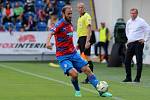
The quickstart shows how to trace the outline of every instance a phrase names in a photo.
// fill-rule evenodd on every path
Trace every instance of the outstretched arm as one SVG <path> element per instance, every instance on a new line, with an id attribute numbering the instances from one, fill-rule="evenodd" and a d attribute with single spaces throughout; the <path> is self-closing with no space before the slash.
<path id="1" fill-rule="evenodd" d="M 48 35 L 46 42 L 46 47 L 51 50 L 52 50 L 52 44 L 50 42 L 51 39 L 54 34 L 54 32 L 52 32 L 49 34 Z"/>

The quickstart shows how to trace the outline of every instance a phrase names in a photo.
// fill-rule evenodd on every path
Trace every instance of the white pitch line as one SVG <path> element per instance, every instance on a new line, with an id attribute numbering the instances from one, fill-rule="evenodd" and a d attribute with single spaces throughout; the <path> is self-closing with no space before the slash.
<path id="1" fill-rule="evenodd" d="M 13 70 L 14 71 L 22 73 L 28 75 L 34 76 L 39 78 L 48 80 L 53 81 L 58 83 L 63 84 L 67 86 L 71 86 L 72 88 L 72 84 L 62 81 L 58 80 L 48 77 L 37 74 L 25 71 L 19 69 L 6 65 L 0 64 L 0 68 L 1 67 Z M 80 86 L 81 89 L 92 93 L 96 93 L 97 95 L 97 92 L 87 88 L 81 87 Z M 113 97 L 115 96 L 111 97 L 112 99 L 117 100 L 125 100 L 119 97 Z"/>

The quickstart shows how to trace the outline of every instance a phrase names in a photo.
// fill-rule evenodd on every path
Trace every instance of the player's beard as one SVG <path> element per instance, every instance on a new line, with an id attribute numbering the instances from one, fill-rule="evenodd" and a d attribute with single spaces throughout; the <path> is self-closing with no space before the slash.
<path id="1" fill-rule="evenodd" d="M 70 23 L 71 23 L 71 16 L 70 18 L 66 18 L 65 16 L 65 20 Z"/>

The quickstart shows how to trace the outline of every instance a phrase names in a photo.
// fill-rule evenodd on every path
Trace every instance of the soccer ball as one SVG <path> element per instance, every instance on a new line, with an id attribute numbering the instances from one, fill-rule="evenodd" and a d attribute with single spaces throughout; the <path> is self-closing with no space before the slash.
<path id="1" fill-rule="evenodd" d="M 97 85 L 96 87 L 99 92 L 107 92 L 108 90 L 108 83 L 105 81 L 100 81 Z"/>

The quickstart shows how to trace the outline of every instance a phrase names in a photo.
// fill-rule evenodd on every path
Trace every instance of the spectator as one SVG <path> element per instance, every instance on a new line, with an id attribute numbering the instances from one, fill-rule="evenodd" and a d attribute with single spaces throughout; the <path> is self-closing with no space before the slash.
<path id="1" fill-rule="evenodd" d="M 24 13 L 29 12 L 30 11 L 35 13 L 34 0 L 28 0 L 25 2 L 24 11 L 25 9 Z"/>
<path id="2" fill-rule="evenodd" d="M 3 4 L 4 1 L 2 0 L 0 0 L 0 4 Z"/>
<path id="3" fill-rule="evenodd" d="M 14 30 L 14 26 L 13 23 L 5 23 L 5 31 L 10 33 L 10 35 L 13 35 Z"/>
<path id="4" fill-rule="evenodd" d="M 21 27 L 19 31 L 20 32 L 24 32 L 25 31 L 24 27 Z"/>
<path id="5" fill-rule="evenodd" d="M 19 2 L 16 2 L 14 10 L 14 14 L 15 22 L 18 18 L 19 20 L 19 17 L 22 17 L 24 10 L 24 8 L 19 5 Z"/>
<path id="6" fill-rule="evenodd" d="M 36 21 L 41 22 L 43 22 L 48 23 L 45 21 L 47 21 L 45 17 L 46 17 L 44 12 L 45 11 L 41 9 L 41 10 L 38 11 L 38 20 Z"/>
<path id="7" fill-rule="evenodd" d="M 0 23 L 2 23 L 3 14 L 2 16 L 3 9 L 3 6 L 4 5 L 0 4 Z"/>
<path id="8" fill-rule="evenodd" d="M 72 4 L 70 2 L 70 0 L 65 0 L 66 4 L 68 5 Z"/>
<path id="9" fill-rule="evenodd" d="M 35 21 L 34 21 L 32 16 L 29 16 L 29 19 L 25 22 L 24 27 L 25 27 L 25 31 L 35 31 L 35 23 L 36 25 Z"/>
<path id="10" fill-rule="evenodd" d="M 3 4 L 0 4 L 0 13 L 4 12 L 3 11 Z"/>
<path id="11" fill-rule="evenodd" d="M 58 20 L 56 15 L 51 15 L 51 17 L 48 21 L 47 28 L 48 26 L 48 32 L 51 28 L 55 27 L 54 26 L 57 21 Z"/>
<path id="12" fill-rule="evenodd" d="M 46 5 L 52 1 L 50 0 L 44 0 L 44 2 Z"/>
<path id="13" fill-rule="evenodd" d="M 7 22 L 12 22 L 12 16 L 14 15 L 13 10 L 10 5 L 11 4 L 7 3 L 5 8 L 3 10 L 3 16 L 4 16 L 3 20 L 3 24 L 5 24 Z"/>
<path id="14" fill-rule="evenodd" d="M 48 16 L 55 13 L 55 9 L 51 3 L 50 1 L 46 6 L 44 10 L 45 11 L 46 19 L 48 20 L 50 16 Z"/>
<path id="15" fill-rule="evenodd" d="M 12 17 L 6 16 L 3 18 L 3 25 L 8 22 L 11 22 L 12 24 Z"/>
<path id="16" fill-rule="evenodd" d="M 12 25 L 11 25 L 7 28 L 9 29 L 5 31 L 10 32 L 11 36 L 12 34 L 12 33 L 14 30 Z"/>
<path id="17" fill-rule="evenodd" d="M 13 17 L 12 16 L 14 15 L 13 11 L 13 7 L 12 9 L 9 3 L 7 3 L 5 8 L 3 10 L 3 16 Z"/>
<path id="18" fill-rule="evenodd" d="M 5 31 L 3 26 L 4 25 L 0 24 L 0 32 L 4 32 Z"/>

